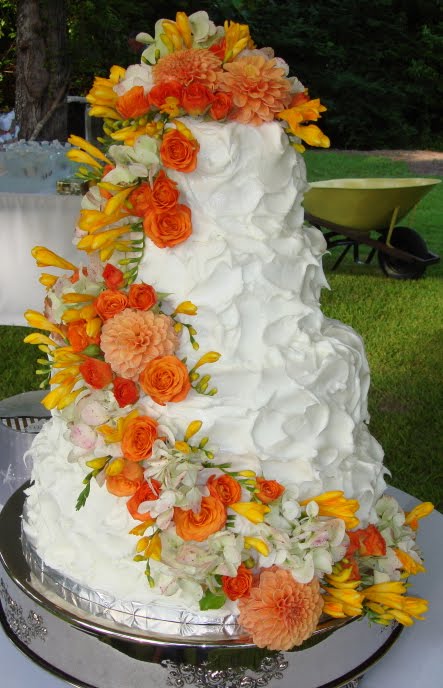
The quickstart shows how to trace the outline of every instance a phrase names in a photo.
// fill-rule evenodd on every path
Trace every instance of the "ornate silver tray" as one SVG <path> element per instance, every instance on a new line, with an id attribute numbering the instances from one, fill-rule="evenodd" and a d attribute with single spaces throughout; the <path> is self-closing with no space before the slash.
<path id="1" fill-rule="evenodd" d="M 0 516 L 0 599 L 2 610 L 0 621 L 15 644 L 35 661 L 73 685 L 89 688 L 159 688 L 166 686 L 188 686 L 222 688 L 257 688 L 268 685 L 283 688 L 330 688 L 349 685 L 388 650 L 400 633 L 401 627 L 370 626 L 364 620 L 351 623 L 329 622 L 320 626 L 315 635 L 296 652 L 280 653 L 257 649 L 234 623 L 212 624 L 212 628 L 195 618 L 161 619 L 162 609 L 158 609 L 157 617 L 129 626 L 123 624 L 124 616 L 104 613 L 105 605 L 82 594 L 83 602 L 69 586 L 62 591 L 57 590 L 57 579 L 28 547 L 26 561 L 21 544 L 21 516 L 25 497 L 23 486 L 8 501 Z"/>

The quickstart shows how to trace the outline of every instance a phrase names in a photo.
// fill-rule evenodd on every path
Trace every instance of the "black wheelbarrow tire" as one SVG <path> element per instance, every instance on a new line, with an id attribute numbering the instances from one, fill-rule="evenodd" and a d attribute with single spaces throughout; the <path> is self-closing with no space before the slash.
<path id="1" fill-rule="evenodd" d="M 426 264 L 417 261 L 408 262 L 378 250 L 378 261 L 381 268 L 386 276 L 396 279 L 417 279 L 422 276 L 426 268 Z M 429 255 L 427 245 L 421 236 L 414 230 L 408 227 L 399 227 L 394 229 L 390 242 L 392 246 L 419 258 L 425 258 Z"/>

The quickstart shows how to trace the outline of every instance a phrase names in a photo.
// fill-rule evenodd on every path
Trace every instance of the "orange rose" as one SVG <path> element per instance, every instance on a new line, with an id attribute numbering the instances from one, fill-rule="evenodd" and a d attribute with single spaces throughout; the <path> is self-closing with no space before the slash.
<path id="1" fill-rule="evenodd" d="M 124 430 L 121 445 L 123 454 L 126 459 L 137 462 L 149 458 L 152 453 L 152 447 L 154 442 L 157 438 L 157 422 L 153 419 L 147 416 L 140 416 L 129 421 Z"/>
<path id="2" fill-rule="evenodd" d="M 123 286 L 124 282 L 124 276 L 122 271 L 110 263 L 107 263 L 102 273 L 103 278 L 108 289 L 117 289 Z"/>
<path id="3" fill-rule="evenodd" d="M 285 487 L 281 485 L 281 484 L 274 480 L 266 480 L 258 477 L 256 480 L 259 490 L 256 494 L 256 496 L 262 503 L 267 504 L 274 501 L 280 497 L 283 493 L 285 491 Z"/>
<path id="4" fill-rule="evenodd" d="M 120 497 L 134 495 L 142 484 L 144 472 L 142 466 L 136 463 L 126 461 L 122 470 L 119 474 L 107 476 L 106 481 L 106 487 L 110 493 Z"/>
<path id="5" fill-rule="evenodd" d="M 148 182 L 142 182 L 137 188 L 132 191 L 128 199 L 132 207 L 132 214 L 143 218 L 147 213 L 153 209 L 152 192 L 151 188 Z"/>
<path id="6" fill-rule="evenodd" d="M 160 156 L 164 166 L 183 172 L 192 172 L 197 167 L 197 155 L 199 148 L 198 142 L 194 139 L 190 140 L 183 134 L 176 129 L 172 129 L 165 134 L 160 148 Z"/>
<path id="7" fill-rule="evenodd" d="M 233 601 L 248 595 L 252 586 L 253 580 L 253 573 L 242 564 L 238 568 L 236 577 L 222 576 L 222 588 L 228 598 Z"/>
<path id="8" fill-rule="evenodd" d="M 145 233 L 153 242 L 157 246 L 161 248 L 170 247 L 174 246 L 183 242 L 192 234 L 191 211 L 187 206 L 178 203 L 173 209 L 162 212 L 154 212 L 146 214 L 143 224 Z"/>
<path id="9" fill-rule="evenodd" d="M 209 114 L 213 119 L 218 120 L 222 120 L 226 118 L 228 114 L 232 107 L 232 98 L 231 94 L 226 93 L 222 92 L 216 92 L 213 96 L 212 104 L 209 110 Z"/>
<path id="10" fill-rule="evenodd" d="M 180 193 L 175 182 L 168 177 L 162 169 L 155 178 L 152 189 L 152 202 L 158 210 L 168 210 L 174 208 L 178 201 Z"/>
<path id="11" fill-rule="evenodd" d="M 150 101 L 152 105 L 160 109 L 166 102 L 167 98 L 176 98 L 179 104 L 182 102 L 183 87 L 178 81 L 170 80 L 172 81 L 163 82 L 156 85 L 152 88 L 149 94 Z"/>
<path id="12" fill-rule="evenodd" d="M 120 408 L 122 408 L 128 405 L 133 404 L 138 400 L 139 396 L 137 385 L 131 380 L 120 377 L 116 377 L 113 382 L 113 390 L 115 398 Z"/>
<path id="13" fill-rule="evenodd" d="M 154 306 L 157 302 L 157 295 L 154 288 L 150 285 L 144 283 L 140 284 L 135 284 L 131 285 L 128 296 L 129 306 L 141 310 L 148 310 Z"/>
<path id="14" fill-rule="evenodd" d="M 202 115 L 208 108 L 212 101 L 212 95 L 208 89 L 201 83 L 194 81 L 189 84 L 184 90 L 182 102 L 184 108 L 189 115 L 194 116 Z"/>
<path id="15" fill-rule="evenodd" d="M 101 292 L 94 302 L 95 307 L 98 314 L 102 320 L 107 320 L 114 317 L 116 314 L 121 312 L 127 308 L 128 304 L 128 298 L 124 293 L 117 291 L 108 289 Z"/>
<path id="16" fill-rule="evenodd" d="M 89 337 L 86 330 L 86 320 L 80 320 L 69 323 L 67 331 L 68 340 L 74 351 L 78 353 L 84 350 L 88 346 L 92 344 L 98 345 L 100 341 L 100 335 L 93 337 Z"/>
<path id="17" fill-rule="evenodd" d="M 164 406 L 166 402 L 178 402 L 184 400 L 190 391 L 191 387 L 188 370 L 182 361 L 175 356 L 171 355 L 156 358 L 150 361 L 141 373 L 139 378 L 139 382 L 144 392 L 150 396 L 157 403 Z"/>
<path id="18" fill-rule="evenodd" d="M 363 556 L 386 556 L 386 542 L 382 535 L 375 525 L 371 524 L 365 528 L 349 532 L 350 544 L 347 551 L 346 556 L 352 556 L 356 551 Z"/>
<path id="19" fill-rule="evenodd" d="M 122 115 L 123 119 L 129 119 L 129 120 L 137 118 L 147 113 L 150 107 L 149 94 L 145 94 L 143 86 L 135 86 L 117 99 L 115 105 L 118 112 Z"/>
<path id="20" fill-rule="evenodd" d="M 106 386 L 112 381 L 113 373 L 111 368 L 108 363 L 94 358 L 87 357 L 79 367 L 79 370 L 84 379 L 87 384 L 96 389 L 101 389 Z"/>
<path id="21" fill-rule="evenodd" d="M 202 498 L 200 511 L 196 514 L 192 510 L 185 510 L 178 508 L 174 508 L 174 519 L 177 535 L 186 541 L 193 540 L 199 542 L 206 540 L 212 534 L 220 530 L 224 527 L 226 520 L 226 510 L 223 504 L 217 499 L 211 496 Z"/>
<path id="22" fill-rule="evenodd" d="M 128 510 L 132 517 L 137 520 L 144 521 L 152 520 L 154 522 L 149 513 L 139 513 L 138 509 L 141 503 L 147 501 L 152 501 L 158 499 L 160 493 L 161 483 L 154 479 L 152 479 L 148 482 L 143 482 L 135 493 L 127 503 Z"/>
<path id="23" fill-rule="evenodd" d="M 241 501 L 241 487 L 238 481 L 228 475 L 225 474 L 216 478 L 213 474 L 208 480 L 207 486 L 212 496 L 218 499 L 226 506 Z"/>

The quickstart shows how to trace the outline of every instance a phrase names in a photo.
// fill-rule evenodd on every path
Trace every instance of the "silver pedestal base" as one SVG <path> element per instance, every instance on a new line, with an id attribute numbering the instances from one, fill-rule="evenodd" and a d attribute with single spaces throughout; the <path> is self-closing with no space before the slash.
<path id="1" fill-rule="evenodd" d="M 326 688 L 356 685 L 356 680 L 390 648 L 400 633 L 401 627 L 369 626 L 365 620 L 355 621 L 330 634 L 323 634 L 319 643 L 297 652 L 279 653 L 259 649 L 246 641 L 225 640 L 207 642 L 189 637 L 184 639 L 138 634 L 119 624 L 103 622 L 57 597 L 34 579 L 21 551 L 20 525 L 24 494 L 20 489 L 7 503 L 0 516 L 0 599 L 2 610 L 0 620 L 10 638 L 24 652 L 43 667 L 74 685 L 83 688 L 157 688 L 193 686 L 200 688 Z"/>

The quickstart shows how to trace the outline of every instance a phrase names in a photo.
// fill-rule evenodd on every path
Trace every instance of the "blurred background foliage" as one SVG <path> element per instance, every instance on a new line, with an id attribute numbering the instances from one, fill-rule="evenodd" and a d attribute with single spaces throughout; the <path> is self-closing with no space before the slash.
<path id="1" fill-rule="evenodd" d="M 443 133 L 441 125 L 443 110 L 443 3 L 439 0 L 319 0 L 310 3 L 279 0 L 158 0 L 135 3 L 130 0 L 66 0 L 68 7 L 68 30 L 72 78 L 69 91 L 70 95 L 84 95 L 90 88 L 94 75 L 107 75 L 111 64 L 128 65 L 139 60 L 128 44 L 128 38 L 141 30 L 153 33 L 155 21 L 160 18 L 175 18 L 176 11 L 192 12 L 205 9 L 218 25 L 226 18 L 249 24 L 253 38 L 259 47 L 271 45 L 290 65 L 292 71 L 309 89 L 312 97 L 320 97 L 328 109 L 321 126 L 330 137 L 335 148 L 353 149 L 398 148 L 443 150 Z M 0 0 L 0 110 L 12 109 L 14 105 L 15 61 L 15 0 Z"/>

